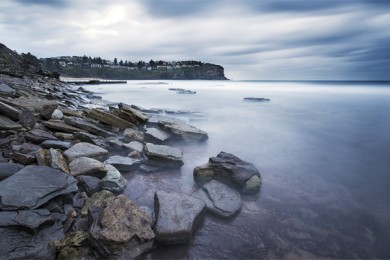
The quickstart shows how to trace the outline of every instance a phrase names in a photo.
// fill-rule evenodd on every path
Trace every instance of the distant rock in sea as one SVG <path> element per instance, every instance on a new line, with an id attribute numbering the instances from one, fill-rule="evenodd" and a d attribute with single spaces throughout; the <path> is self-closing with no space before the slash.
<path id="1" fill-rule="evenodd" d="M 266 102 L 271 100 L 267 98 L 262 98 L 250 97 L 246 97 L 242 100 L 246 101 L 255 102 Z"/>

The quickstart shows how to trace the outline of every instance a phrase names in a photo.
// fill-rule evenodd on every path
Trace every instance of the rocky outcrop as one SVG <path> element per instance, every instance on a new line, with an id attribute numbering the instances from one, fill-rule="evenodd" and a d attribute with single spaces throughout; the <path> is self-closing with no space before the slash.
<path id="1" fill-rule="evenodd" d="M 208 163 L 204 165 L 196 167 L 193 173 L 195 181 L 201 184 L 207 183 L 211 180 L 217 180 L 224 183 L 231 185 L 238 188 L 241 192 L 248 193 L 254 193 L 259 191 L 261 182 L 261 178 L 260 173 L 256 167 L 252 164 L 248 162 L 244 161 L 232 154 L 221 152 L 215 157 L 211 157 Z"/>

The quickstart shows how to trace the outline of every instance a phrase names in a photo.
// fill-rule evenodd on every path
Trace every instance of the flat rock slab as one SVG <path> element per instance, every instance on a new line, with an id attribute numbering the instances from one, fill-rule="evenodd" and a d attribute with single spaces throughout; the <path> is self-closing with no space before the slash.
<path id="1" fill-rule="evenodd" d="M 255 193 L 259 191 L 261 182 L 261 177 L 260 173 L 256 167 L 252 164 L 248 162 L 242 160 L 235 155 L 223 152 L 221 152 L 215 157 L 211 157 L 208 163 L 201 166 L 196 167 L 193 172 L 193 175 L 196 182 L 200 184 L 204 184 L 212 180 L 217 180 L 223 183 L 237 187 L 241 192 L 248 193 Z"/>
<path id="2" fill-rule="evenodd" d="M 129 143 L 124 143 L 123 146 L 132 150 L 132 151 L 136 151 L 142 153 L 144 149 L 144 144 L 140 142 L 136 141 L 132 141 Z"/>
<path id="3" fill-rule="evenodd" d="M 46 209 L 38 209 L 34 210 L 30 210 L 8 211 L 0 211 L 0 227 L 4 227 L 19 226 L 30 229 L 30 230 L 34 231 L 43 224 L 54 221 L 53 216 L 51 216 L 50 211 Z"/>
<path id="4" fill-rule="evenodd" d="M 103 148 L 108 148 L 109 146 L 108 142 L 105 139 L 90 133 L 86 132 L 75 132 L 77 133 L 73 133 L 73 136 L 78 139 L 84 142 L 86 142 L 99 146 Z"/>
<path id="5" fill-rule="evenodd" d="M 42 141 L 41 145 L 43 148 L 48 149 L 52 148 L 55 149 L 65 150 L 69 149 L 72 145 L 72 143 L 65 141 L 51 140 L 47 140 L 43 142 Z"/>
<path id="6" fill-rule="evenodd" d="M 89 143 L 83 142 L 74 145 L 69 149 L 64 152 L 65 157 L 71 162 L 72 161 L 77 158 L 82 157 L 88 157 L 102 161 L 106 159 L 108 155 L 108 151 L 107 150 L 95 145 Z"/>
<path id="7" fill-rule="evenodd" d="M 198 199 L 187 195 L 175 193 L 169 193 L 162 191 L 156 191 L 154 198 L 155 215 L 157 216 L 157 221 L 155 226 L 156 238 L 157 241 L 164 244 L 180 244 L 189 242 L 197 227 L 201 221 L 205 211 L 205 203 Z"/>
<path id="8" fill-rule="evenodd" d="M 128 128 L 126 129 L 125 129 L 123 134 L 124 136 L 124 140 L 127 142 L 135 141 L 142 142 L 144 141 L 144 133 L 140 131 L 132 129 L 133 128 Z"/>
<path id="9" fill-rule="evenodd" d="M 114 134 L 90 122 L 84 120 L 80 118 L 74 117 L 65 117 L 64 120 L 64 122 L 70 125 L 86 131 L 93 134 L 104 137 L 107 137 L 114 136 Z"/>
<path id="10" fill-rule="evenodd" d="M 169 146 L 161 145 L 157 145 L 149 143 L 146 143 L 144 151 L 145 155 L 148 159 L 147 164 L 156 165 L 156 166 L 173 167 L 180 167 L 184 164 L 183 159 L 183 153 L 178 149 Z"/>
<path id="11" fill-rule="evenodd" d="M 44 124 L 44 126 L 51 129 L 64 132 L 72 133 L 81 131 L 80 129 L 69 125 L 64 123 L 60 121 L 46 121 L 42 123 Z"/>
<path id="12" fill-rule="evenodd" d="M 240 194 L 236 191 L 225 185 L 215 180 L 213 180 L 205 184 L 204 184 L 202 188 L 192 194 L 192 196 L 200 199 L 206 203 L 206 206 L 209 211 L 214 214 L 223 217 L 230 217 L 236 214 L 240 211 L 242 203 Z"/>
<path id="13" fill-rule="evenodd" d="M 0 130 L 14 130 L 22 128 L 22 125 L 19 124 L 13 121 L 7 117 L 0 115 Z"/>
<path id="14" fill-rule="evenodd" d="M 0 181 L 7 178 L 11 176 L 22 169 L 23 167 L 22 165 L 14 163 L 0 163 Z"/>
<path id="15" fill-rule="evenodd" d="M 16 120 L 19 119 L 19 116 L 21 112 L 19 109 L 14 108 L 14 107 L 7 104 L 3 102 L 0 102 L 0 114 L 4 115 L 5 116 Z"/>
<path id="16" fill-rule="evenodd" d="M 126 179 L 122 176 L 120 172 L 113 166 L 108 164 L 109 165 L 106 165 L 107 170 L 107 174 L 106 175 L 101 181 L 101 185 L 102 189 L 110 191 L 116 193 L 122 192 L 124 189 L 127 183 Z"/>
<path id="17" fill-rule="evenodd" d="M 15 90 L 9 86 L 3 83 L 0 83 L 0 95 L 10 96 L 15 94 Z"/>
<path id="18" fill-rule="evenodd" d="M 29 165 L 8 178 L 0 182 L 0 209 L 5 210 L 30 209 L 34 209 L 39 207 L 51 199 L 61 195 L 72 193 L 77 191 L 77 181 L 73 177 L 62 172 L 46 166 L 37 166 Z"/>
<path id="19" fill-rule="evenodd" d="M 48 132 L 40 129 L 33 129 L 25 134 L 25 138 L 30 141 L 37 143 L 39 143 L 43 142 L 47 140 L 57 140 L 57 138 L 55 136 Z"/>
<path id="20" fill-rule="evenodd" d="M 161 128 L 165 130 L 171 134 L 173 139 L 174 138 L 180 140 L 189 141 L 193 141 L 202 142 L 208 140 L 208 133 L 195 127 L 184 123 L 175 123 L 168 121 L 160 120 L 158 124 Z"/>
<path id="21" fill-rule="evenodd" d="M 108 112 L 96 109 L 85 109 L 84 111 L 87 115 L 89 117 L 96 120 L 100 121 L 104 123 L 118 128 L 123 130 L 127 128 L 136 128 L 135 125 L 116 116 Z"/>
<path id="22" fill-rule="evenodd" d="M 118 170 L 121 172 L 128 172 L 132 171 L 136 169 L 141 165 L 141 161 L 136 159 L 132 159 L 132 158 L 115 155 L 110 157 L 105 161 L 105 163 L 113 166 Z"/>
<path id="23" fill-rule="evenodd" d="M 80 188 L 82 190 L 87 193 L 88 196 L 92 196 L 95 193 L 100 191 L 101 189 L 101 181 L 98 177 L 83 175 L 79 176 L 75 178 L 78 180 L 78 185 Z"/>
<path id="24" fill-rule="evenodd" d="M 144 135 L 145 142 L 148 142 L 158 144 L 162 144 L 169 140 L 170 136 L 169 134 L 159 129 L 155 128 L 147 128 Z"/>
<path id="25" fill-rule="evenodd" d="M 11 157 L 14 162 L 17 162 L 26 165 L 32 164 L 32 163 L 36 162 L 36 158 L 35 155 L 25 154 L 17 152 L 14 152 Z"/>
<path id="26" fill-rule="evenodd" d="M 87 175 L 93 176 L 101 178 L 105 176 L 107 172 L 107 168 L 106 168 L 105 164 L 95 159 L 87 157 L 80 157 L 71 161 L 69 165 L 70 173 L 72 176 Z"/>

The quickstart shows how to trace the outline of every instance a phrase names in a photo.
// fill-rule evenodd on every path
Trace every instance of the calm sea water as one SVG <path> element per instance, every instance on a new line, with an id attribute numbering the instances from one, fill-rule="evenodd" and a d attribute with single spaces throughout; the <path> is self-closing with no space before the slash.
<path id="1" fill-rule="evenodd" d="M 129 81 L 127 85 L 101 85 L 88 87 L 108 100 L 134 104 L 147 108 L 161 108 L 187 110 L 198 113 L 180 116 L 191 124 L 208 132 L 209 140 L 202 144 L 172 144 L 184 152 L 185 165 L 181 169 L 149 174 L 137 172 L 126 174 L 128 184 L 124 193 L 139 204 L 153 206 L 153 193 L 159 189 L 190 193 L 197 188 L 192 179 L 192 168 L 207 162 L 209 157 L 214 156 L 221 151 L 232 153 L 257 166 L 262 175 L 262 186 L 259 195 L 243 196 L 243 206 L 239 215 L 227 221 L 207 215 L 189 245 L 158 247 L 144 255 L 146 259 L 198 258 L 258 259 L 263 258 L 311 258 L 316 257 L 339 258 L 390 258 L 390 188 L 390 84 L 366 83 L 312 82 L 165 81 L 159 83 L 155 81 Z M 181 95 L 168 90 L 175 87 L 197 91 L 197 95 Z M 271 102 L 259 103 L 242 101 L 244 97 L 259 97 L 270 98 Z"/>

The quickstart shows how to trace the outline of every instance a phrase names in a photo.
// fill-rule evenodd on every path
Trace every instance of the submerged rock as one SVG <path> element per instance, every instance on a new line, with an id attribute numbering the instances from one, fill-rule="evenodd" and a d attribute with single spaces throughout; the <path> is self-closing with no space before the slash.
<path id="1" fill-rule="evenodd" d="M 155 226 L 156 238 L 157 241 L 164 244 L 180 244 L 189 242 L 201 221 L 205 211 L 205 203 L 198 199 L 187 195 L 175 193 L 169 193 L 162 191 L 156 191 L 154 198 L 154 203 L 155 213 L 157 217 L 157 221 Z"/>
<path id="2" fill-rule="evenodd" d="M 173 167 L 180 167 L 184 164 L 183 159 L 183 153 L 178 149 L 171 147 L 163 145 L 157 145 L 149 143 L 146 143 L 144 151 L 145 155 L 148 159 L 147 164 L 156 165 L 156 166 Z"/>
<path id="3" fill-rule="evenodd" d="M 258 192 L 260 188 L 261 181 L 261 177 L 260 173 L 256 167 L 252 164 L 248 162 L 244 161 L 232 154 L 221 152 L 215 157 L 211 157 L 208 163 L 201 166 L 195 167 L 193 174 L 195 181 L 201 184 L 207 183 L 211 180 L 217 180 L 229 185 L 233 185 L 239 188 L 241 192 L 247 193 L 251 193 Z"/>

